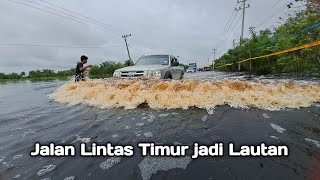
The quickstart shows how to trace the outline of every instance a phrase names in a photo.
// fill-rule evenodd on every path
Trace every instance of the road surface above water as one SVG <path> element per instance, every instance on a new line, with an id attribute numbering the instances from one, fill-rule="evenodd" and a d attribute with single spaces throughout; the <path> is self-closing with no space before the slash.
<path id="1" fill-rule="evenodd" d="M 79 102 L 75 105 L 57 102 L 48 97 L 59 87 L 65 83 L 64 81 L 36 82 L 26 81 L 0 84 L 0 174 L 3 179 L 63 179 L 68 178 L 73 179 L 309 179 L 319 175 L 320 167 L 320 111 L 319 104 L 313 102 L 313 98 L 304 98 L 306 102 L 295 106 L 307 106 L 299 109 L 282 108 L 271 111 L 270 106 L 264 108 L 253 103 L 243 104 L 250 107 L 231 108 L 232 102 L 222 105 L 218 104 L 215 108 L 199 107 L 190 107 L 183 109 L 157 107 L 153 108 L 146 106 L 123 108 L 103 108 L 98 104 L 83 102 Z M 232 142 L 239 146 L 244 144 L 257 145 L 262 143 L 288 146 L 290 156 L 286 157 L 231 157 L 227 155 L 220 157 L 207 157 L 192 159 L 188 156 L 181 158 L 161 157 L 163 158 L 142 157 L 137 149 L 133 157 L 112 158 L 108 157 L 30 157 L 30 153 L 34 148 L 36 141 L 45 144 L 52 142 L 59 144 L 71 144 L 78 147 L 80 143 L 90 144 L 94 142 L 102 144 L 109 142 L 116 144 L 135 145 L 139 142 L 154 142 L 158 144 L 183 144 L 192 145 L 196 142 L 208 145 L 218 142 L 223 142 L 226 147 L 228 143 Z M 186 76 L 190 79 L 203 80 L 240 79 L 244 81 L 247 77 L 218 73 L 197 73 Z M 290 80 L 278 79 L 271 77 L 254 77 L 249 82 L 257 82 L 262 80 L 273 83 L 276 81 L 296 83 L 304 87 L 308 85 L 314 85 L 319 80 Z M 293 87 L 293 90 L 300 90 L 299 87 Z M 317 94 L 309 89 L 308 93 Z M 290 106 L 287 102 L 282 106 Z M 295 94 L 297 98 L 302 98 Z"/>

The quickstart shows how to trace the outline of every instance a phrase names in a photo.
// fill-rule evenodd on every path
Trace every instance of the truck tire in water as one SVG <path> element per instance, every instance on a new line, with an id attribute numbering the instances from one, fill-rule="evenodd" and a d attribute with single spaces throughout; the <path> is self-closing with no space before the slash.
<path id="1" fill-rule="evenodd" d="M 167 72 L 164 77 L 164 79 L 172 79 L 172 77 L 171 73 Z"/>

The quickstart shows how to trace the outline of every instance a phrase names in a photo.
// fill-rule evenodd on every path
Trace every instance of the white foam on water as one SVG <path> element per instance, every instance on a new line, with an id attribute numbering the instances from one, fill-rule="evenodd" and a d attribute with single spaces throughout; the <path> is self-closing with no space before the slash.
<path id="1" fill-rule="evenodd" d="M 23 154 L 18 154 L 20 155 L 16 155 L 12 158 L 15 160 L 17 160 L 23 156 Z"/>
<path id="2" fill-rule="evenodd" d="M 75 176 L 72 176 L 64 178 L 64 180 L 75 180 L 77 178 Z"/>
<path id="3" fill-rule="evenodd" d="M 35 134 L 36 132 L 31 130 L 30 128 L 28 131 L 24 132 L 23 136 L 21 137 L 24 137 L 28 135 Z"/>
<path id="4" fill-rule="evenodd" d="M 51 180 L 51 178 L 42 178 L 44 179 L 40 179 L 43 180 Z"/>
<path id="5" fill-rule="evenodd" d="M 126 131 L 127 130 L 132 128 L 129 126 L 125 126 Z"/>
<path id="6" fill-rule="evenodd" d="M 2 162 L 2 165 L 4 165 L 8 167 L 10 164 L 9 163 L 11 162 Z"/>
<path id="7" fill-rule="evenodd" d="M 17 179 L 21 177 L 21 175 L 19 174 L 16 175 L 12 178 Z"/>
<path id="8" fill-rule="evenodd" d="M 161 118 L 165 118 L 170 116 L 170 114 L 168 113 L 167 114 L 163 114 L 157 115 Z"/>
<path id="9" fill-rule="evenodd" d="M 273 139 L 279 140 L 279 138 L 275 136 L 268 136 Z"/>
<path id="10" fill-rule="evenodd" d="M 119 138 L 119 135 L 118 134 L 114 134 L 113 136 L 112 134 L 112 138 L 117 139 L 115 138 Z"/>
<path id="11" fill-rule="evenodd" d="M 152 132 L 147 132 L 143 134 L 145 135 L 144 136 L 148 138 L 152 138 L 153 136 Z"/>
<path id="12" fill-rule="evenodd" d="M 37 175 L 41 177 L 42 176 L 43 176 L 51 172 L 56 169 L 56 166 L 54 165 L 49 165 L 45 166 L 40 170 L 37 172 Z"/>
<path id="13" fill-rule="evenodd" d="M 208 115 L 204 115 L 206 116 L 202 117 L 202 121 L 204 122 L 207 121 L 208 117 Z"/>
<path id="14" fill-rule="evenodd" d="M 153 114 L 150 114 L 148 119 L 146 120 L 150 123 L 153 122 L 156 118 Z"/>
<path id="15" fill-rule="evenodd" d="M 119 163 L 121 160 L 121 158 L 119 157 L 114 157 L 110 158 L 106 161 L 101 163 L 100 166 L 100 168 L 104 171 L 105 171 L 111 168 L 115 165 Z"/>
<path id="16" fill-rule="evenodd" d="M 180 169 L 186 169 L 188 165 L 191 161 L 191 158 L 187 156 L 185 157 L 178 158 L 168 157 L 151 157 L 147 156 L 149 157 L 144 158 L 142 162 L 138 165 L 141 172 L 142 179 L 144 180 L 148 180 L 155 174 L 159 171 L 167 171 L 173 169 L 179 168 Z"/>
<path id="17" fill-rule="evenodd" d="M 81 137 L 77 135 L 76 138 L 77 136 L 76 140 L 73 141 L 72 144 L 78 142 L 85 143 L 89 143 L 91 140 L 91 138 L 81 138 Z"/>
<path id="18" fill-rule="evenodd" d="M 138 123 L 135 125 L 141 127 L 145 125 L 144 123 Z"/>
<path id="19" fill-rule="evenodd" d="M 287 130 L 275 124 L 271 123 L 270 126 L 278 132 L 281 133 L 285 133 L 283 132 Z"/>
<path id="20" fill-rule="evenodd" d="M 265 113 L 261 115 L 263 116 L 263 117 L 267 119 L 270 119 L 270 117 Z"/>
<path id="21" fill-rule="evenodd" d="M 309 138 L 305 138 L 306 141 L 309 142 L 313 143 L 315 145 L 319 148 L 320 148 L 320 142 Z"/>
<path id="22" fill-rule="evenodd" d="M 207 111 L 209 115 L 213 115 L 214 113 L 214 109 L 210 109 L 212 108 L 208 109 Z"/>
<path id="23" fill-rule="evenodd" d="M 3 157 L 0 159 L 0 163 L 4 161 L 5 157 Z"/>

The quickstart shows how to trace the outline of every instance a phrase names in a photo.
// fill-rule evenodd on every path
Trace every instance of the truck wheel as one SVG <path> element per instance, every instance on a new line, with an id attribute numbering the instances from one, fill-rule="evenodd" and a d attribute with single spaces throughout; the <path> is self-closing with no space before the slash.
<path id="1" fill-rule="evenodd" d="M 164 77 L 164 79 L 172 79 L 172 77 L 171 73 L 166 73 Z"/>

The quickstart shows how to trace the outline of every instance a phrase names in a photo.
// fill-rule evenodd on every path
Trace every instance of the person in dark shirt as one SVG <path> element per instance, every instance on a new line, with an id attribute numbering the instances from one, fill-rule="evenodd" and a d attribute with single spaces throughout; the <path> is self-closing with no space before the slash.
<path id="1" fill-rule="evenodd" d="M 81 55 L 81 62 L 78 63 L 76 67 L 75 78 L 76 76 L 75 80 L 76 82 L 80 81 L 84 81 L 84 77 L 83 72 L 87 69 L 92 67 L 92 65 L 84 66 L 85 63 L 86 65 L 88 58 L 89 57 L 87 57 L 83 55 L 82 57 Z"/>

